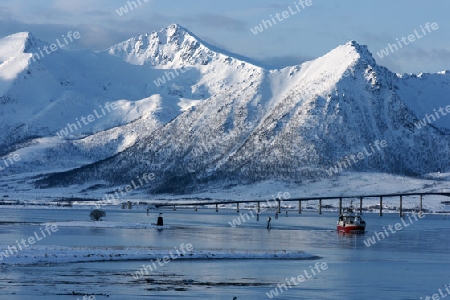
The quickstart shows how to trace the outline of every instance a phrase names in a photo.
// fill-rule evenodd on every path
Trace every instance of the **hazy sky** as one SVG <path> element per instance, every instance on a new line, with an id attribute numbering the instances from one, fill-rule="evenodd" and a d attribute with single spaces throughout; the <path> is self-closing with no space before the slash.
<path id="1" fill-rule="evenodd" d="M 208 0 L 133 0 L 140 6 L 121 16 L 116 12 L 120 7 L 129 5 L 127 0 L 0 0 L 0 37 L 22 31 L 30 31 L 42 39 L 51 42 L 71 30 L 80 32 L 81 38 L 69 46 L 79 49 L 102 50 L 114 44 L 140 34 L 157 30 L 173 23 L 178 23 L 208 42 L 226 50 L 256 59 L 278 67 L 296 64 L 322 55 L 339 45 L 351 40 L 367 45 L 378 63 L 386 66 L 396 72 L 435 72 L 443 70 L 450 70 L 450 1 L 446 0 L 425 1 L 421 0 L 380 0 L 376 1 L 360 0 L 312 0 L 312 5 L 303 9 L 297 0 L 230 0 L 224 1 Z M 377 52 L 400 39 L 414 33 L 415 29 L 422 37 L 383 58 L 378 57 Z M 288 10 L 288 18 L 256 35 L 250 29 L 260 24 L 262 19 L 269 20 L 271 16 Z M 422 33 L 420 26 L 424 26 L 428 22 L 436 22 L 439 27 L 426 35 Z M 289 13 L 289 5 L 295 13 Z M 297 13 L 296 2 L 301 11 Z"/>

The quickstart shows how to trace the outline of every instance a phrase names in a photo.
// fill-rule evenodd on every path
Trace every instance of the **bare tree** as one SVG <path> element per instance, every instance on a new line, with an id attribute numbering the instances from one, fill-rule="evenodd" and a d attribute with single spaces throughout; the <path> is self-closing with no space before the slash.
<path id="1" fill-rule="evenodd" d="M 96 209 L 90 212 L 90 218 L 95 221 L 99 221 L 101 218 L 106 216 L 106 213 L 104 211 L 97 209 Z"/>

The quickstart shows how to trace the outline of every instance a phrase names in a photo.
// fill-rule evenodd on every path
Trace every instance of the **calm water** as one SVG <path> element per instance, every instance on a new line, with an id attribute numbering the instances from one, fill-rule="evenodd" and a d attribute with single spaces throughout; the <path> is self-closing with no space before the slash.
<path id="1" fill-rule="evenodd" d="M 328 268 L 309 279 L 283 291 L 273 299 L 416 299 L 438 293 L 438 289 L 450 284 L 450 219 L 445 219 L 443 215 L 429 215 L 412 223 L 406 218 L 407 227 L 369 247 L 362 242 L 385 227 L 401 222 L 397 214 L 386 214 L 381 218 L 375 214 L 364 214 L 368 227 L 365 235 L 338 235 L 335 230 L 337 212 L 298 214 L 291 210 L 287 218 L 283 212 L 276 220 L 272 212 L 264 212 L 258 221 L 254 218 L 233 229 L 228 223 L 239 216 L 235 211 L 222 210 L 217 213 L 212 210 L 163 210 L 165 223 L 169 228 L 161 230 L 150 228 L 129 228 L 156 221 L 158 211 L 151 211 L 148 217 L 143 207 L 130 210 L 108 210 L 106 219 L 119 227 L 99 228 L 77 225 L 76 221 L 89 221 L 89 209 L 34 209 L 0 208 L 0 245 L 12 245 L 17 240 L 31 236 L 37 231 L 43 222 L 58 222 L 59 230 L 51 236 L 39 241 L 38 245 L 51 245 L 93 247 L 128 247 L 140 249 L 152 248 L 173 249 L 183 243 L 191 243 L 195 249 L 274 250 L 301 250 L 322 257 L 318 260 L 177 260 L 160 267 L 144 280 L 135 280 L 131 274 L 151 261 L 94 262 L 53 264 L 0 265 L 0 299 L 82 299 L 82 296 L 68 295 L 73 292 L 95 295 L 96 299 L 216 299 L 231 300 L 235 295 L 238 300 L 249 299 L 269 299 L 266 294 L 278 284 L 286 283 L 286 278 L 296 277 L 302 274 L 317 262 L 327 264 Z M 272 217 L 272 231 L 265 230 L 265 225 L 268 214 Z M 183 284 L 191 279 L 196 284 Z"/>

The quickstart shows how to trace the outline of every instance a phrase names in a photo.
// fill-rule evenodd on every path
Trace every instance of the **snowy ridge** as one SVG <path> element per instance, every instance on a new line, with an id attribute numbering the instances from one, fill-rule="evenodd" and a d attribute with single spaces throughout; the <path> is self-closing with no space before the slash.
<path id="1" fill-rule="evenodd" d="M 74 247 L 52 246 L 30 246 L 29 248 L 9 257 L 2 256 L 0 264 L 9 265 L 14 265 L 43 264 L 50 263 L 54 264 L 61 263 L 68 263 L 96 261 L 107 261 L 152 260 L 161 259 L 174 249 L 150 249 L 134 248 L 120 249 L 100 247 Z M 287 251 L 283 250 L 275 251 L 259 251 L 209 250 L 201 250 L 195 249 L 181 256 L 177 256 L 177 260 L 196 259 L 194 260 L 221 259 L 277 259 L 304 260 L 319 259 L 319 257 L 302 251 Z M 5 249 L 9 245 L 0 245 L 0 249 Z"/>

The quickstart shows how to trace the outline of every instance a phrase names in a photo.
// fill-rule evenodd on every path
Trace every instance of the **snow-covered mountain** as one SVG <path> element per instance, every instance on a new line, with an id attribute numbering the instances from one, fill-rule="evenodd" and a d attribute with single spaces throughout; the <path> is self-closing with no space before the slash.
<path id="1" fill-rule="evenodd" d="M 126 184 L 145 173 L 155 173 L 155 180 L 142 190 L 154 192 L 187 193 L 201 190 L 273 180 L 299 183 L 332 179 L 342 172 L 381 172 L 416 176 L 449 171 L 449 141 L 450 119 L 438 111 L 440 107 L 446 108 L 445 97 L 450 91 L 450 71 L 433 74 L 407 75 L 396 74 L 377 64 L 366 47 L 351 41 L 312 61 L 279 70 L 270 70 L 259 64 L 211 46 L 180 26 L 175 24 L 156 32 L 137 36 L 101 52 L 71 52 L 60 50 L 34 62 L 32 56 L 44 43 L 28 33 L 20 33 L 0 40 L 0 143 L 3 154 L 19 153 L 23 160 L 3 172 L 7 174 L 24 174 L 32 171 L 34 175 L 66 170 L 40 179 L 35 184 L 41 188 L 75 185 L 82 190 L 89 188 L 107 189 Z M 81 118 L 93 115 L 92 121 L 70 132 Z"/>
<path id="2" fill-rule="evenodd" d="M 148 134 L 173 119 L 188 107 L 208 97 L 208 88 L 203 82 L 189 88 L 183 77 L 173 79 L 170 85 L 159 84 L 158 79 L 171 75 L 162 68 L 169 68 L 163 64 L 151 67 L 138 66 L 117 56 L 119 45 L 128 48 L 138 47 L 140 41 L 144 36 L 137 37 L 102 52 L 71 52 L 60 50 L 38 59 L 32 54 L 40 52 L 47 44 L 29 33 L 19 33 L 0 40 L 0 156 L 17 150 L 23 159 L 22 166 L 16 165 L 16 168 L 9 168 L 7 172 L 21 172 L 25 169 L 34 171 L 40 164 L 46 167 L 37 169 L 43 172 L 53 168 L 73 168 L 105 158 L 123 150 L 135 143 L 136 139 Z M 182 29 L 178 26 L 174 25 L 165 30 L 167 42 L 176 37 Z M 190 37 L 188 32 L 179 34 L 188 42 Z M 156 52 L 161 42 L 157 41 L 152 52 Z M 189 70 L 190 75 L 197 76 L 195 70 Z M 106 109 L 112 104 L 116 109 Z M 134 53 L 135 57 L 139 57 L 141 53 Z M 71 158 L 65 161 L 69 153 Z M 176 29 L 171 33 L 170 28 Z"/>

